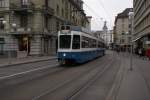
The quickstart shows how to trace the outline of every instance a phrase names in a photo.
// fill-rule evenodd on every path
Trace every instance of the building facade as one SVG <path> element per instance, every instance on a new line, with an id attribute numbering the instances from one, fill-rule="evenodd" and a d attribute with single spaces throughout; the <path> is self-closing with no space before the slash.
<path id="1" fill-rule="evenodd" d="M 61 25 L 65 24 L 76 25 L 84 27 L 86 27 L 89 22 L 83 10 L 83 1 L 81 0 L 0 0 L 0 50 L 1 56 L 8 56 L 8 54 L 11 54 L 11 56 L 16 57 L 21 57 L 29 55 L 55 55 L 57 50 L 57 33 L 59 30 Z"/>
<path id="2" fill-rule="evenodd" d="M 136 0 L 132 1 L 134 2 L 134 38 L 136 49 L 142 48 L 146 49 L 150 48 L 150 7 L 149 7 L 150 5 L 150 1 L 148 0 Z"/>
<path id="3" fill-rule="evenodd" d="M 132 35 L 129 26 L 130 28 L 129 13 L 132 12 L 133 12 L 133 8 L 128 8 L 126 9 L 121 13 L 118 14 L 115 20 L 114 35 L 115 33 L 114 37 L 115 41 L 114 39 L 116 45 L 117 45 L 123 48 L 129 48 L 131 44 L 131 35 Z"/>
<path id="4" fill-rule="evenodd" d="M 98 31 L 94 32 L 94 35 L 97 37 L 102 38 L 105 42 L 105 43 L 109 49 L 110 46 L 112 42 L 113 44 L 113 30 L 108 30 L 106 20 L 104 23 L 103 30 Z"/>
<path id="5" fill-rule="evenodd" d="M 103 38 L 108 48 L 113 41 L 112 40 L 113 31 L 112 30 L 108 30 L 107 24 L 106 20 L 104 23 L 103 30 L 102 38 Z"/>

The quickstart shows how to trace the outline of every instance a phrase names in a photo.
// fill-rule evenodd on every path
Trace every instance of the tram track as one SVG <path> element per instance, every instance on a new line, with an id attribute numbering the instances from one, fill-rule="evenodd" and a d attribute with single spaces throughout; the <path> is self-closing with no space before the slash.
<path id="1" fill-rule="evenodd" d="M 30 81 L 29 80 L 37 78 L 47 74 L 52 74 L 56 73 L 65 69 L 66 68 L 60 67 L 58 63 L 54 63 L 50 65 L 48 64 L 44 64 L 37 66 L 30 66 L 30 68 L 29 68 L 24 71 L 23 70 L 16 73 L 11 74 L 7 75 L 4 75 L 0 77 L 0 88 L 3 88 L 10 85 L 15 85 L 26 81 Z"/>
<path id="2" fill-rule="evenodd" d="M 57 64 L 57 60 L 49 60 L 51 61 L 47 61 L 32 63 L 23 64 L 19 65 L 15 65 L 6 67 L 0 67 L 0 77 L 8 76 L 14 74 L 23 72 L 36 69 L 36 68 L 40 68 L 46 66 L 56 65 Z"/>
<path id="3" fill-rule="evenodd" d="M 67 99 L 64 100 L 75 100 L 75 97 L 76 99 L 79 95 L 83 95 L 81 94 L 85 91 L 91 86 L 99 79 L 97 78 L 101 78 L 106 71 L 108 71 L 109 68 L 110 70 L 110 65 L 112 65 L 114 60 L 112 60 L 109 64 L 105 65 L 107 66 L 101 70 L 100 70 L 92 77 L 86 82 L 84 83 L 86 84 L 84 84 L 80 87 L 77 89 L 75 90 L 77 91 L 73 91 L 75 92 L 71 94 L 73 95 L 68 96 Z"/>
<path id="4" fill-rule="evenodd" d="M 47 95 L 46 93 L 50 92 L 48 91 L 54 91 L 51 93 L 55 93 L 57 91 L 57 87 L 59 89 L 64 87 L 66 86 L 62 86 L 64 82 L 65 84 L 65 81 L 67 86 L 67 82 L 71 81 L 72 80 L 77 80 L 79 79 L 81 74 L 87 74 L 91 71 L 90 70 L 92 71 L 92 68 L 94 71 L 94 66 L 92 65 L 98 62 L 97 66 L 101 67 L 101 68 L 108 62 L 110 62 L 113 57 L 109 56 L 111 55 L 107 55 L 103 57 L 102 57 L 84 64 L 79 65 L 75 66 L 61 66 L 57 67 L 55 71 L 50 69 L 49 71 L 45 70 L 44 73 L 46 72 L 47 73 L 39 77 L 32 79 L 29 80 L 21 83 L 22 84 L 18 84 L 6 87 L 1 89 L 0 94 L 1 99 L 4 100 L 32 100 L 36 98 L 38 100 L 42 100 L 39 98 L 36 97 L 38 97 L 42 95 L 44 96 Z M 59 68 L 61 68 L 61 70 L 56 70 Z M 73 81 L 69 83 L 72 84 L 73 82 Z M 89 72 L 86 71 L 89 70 Z M 56 90 L 56 91 L 54 90 L 55 88 Z M 45 95 L 43 95 L 44 93 L 45 93 Z M 52 98 L 51 100 L 53 100 Z M 95 70 L 96 72 L 96 69 Z"/>
<path id="5" fill-rule="evenodd" d="M 56 87 L 47 89 L 48 90 L 42 93 L 37 96 L 36 95 L 33 99 L 32 97 L 32 100 L 43 100 L 43 96 L 44 97 L 51 94 L 56 94 L 54 93 L 58 94 L 56 92 L 60 90 L 60 89 L 70 85 L 71 84 L 75 82 L 73 81 L 77 81 L 81 79 L 81 81 L 83 77 L 87 77 L 88 75 L 86 74 L 92 73 L 93 76 L 94 74 L 94 76 L 90 78 L 96 77 L 95 76 L 99 73 L 100 70 L 101 74 L 104 72 L 104 69 L 107 70 L 107 67 L 104 65 L 108 62 L 107 61 L 109 61 L 107 58 L 107 60 L 106 59 L 102 61 L 101 64 L 102 65 L 99 69 L 99 66 L 97 69 L 97 66 L 92 68 L 90 68 L 83 73 L 82 73 L 74 78 L 70 80 L 65 81 L 61 84 L 60 84 L 57 86 Z M 78 89 L 73 92 L 72 93 L 70 96 L 64 98 L 70 98 L 75 94 L 76 94 L 76 92 L 81 90 L 83 85 L 87 85 L 85 84 L 84 83 L 81 87 L 80 85 Z M 55 100 L 56 99 L 52 97 L 51 99 Z M 113 62 L 113 60 L 112 58 L 108 58 L 111 59 L 112 59 L 111 62 Z M 86 84 L 88 82 L 89 83 L 91 82 L 85 81 Z M 96 71 L 96 75 L 95 74 L 95 70 Z M 98 73 L 97 71 L 98 69 Z M 70 99 L 66 99 L 68 100 Z"/>

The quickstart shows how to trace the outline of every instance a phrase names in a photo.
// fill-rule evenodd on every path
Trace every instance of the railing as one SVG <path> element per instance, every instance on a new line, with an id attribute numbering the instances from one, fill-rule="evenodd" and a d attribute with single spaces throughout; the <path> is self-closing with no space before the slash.
<path id="1" fill-rule="evenodd" d="M 82 0 L 76 1 L 78 0 L 69 0 L 72 4 L 76 6 L 78 9 L 83 10 L 82 4 L 79 3 L 79 1 L 82 2 Z"/>
<path id="2" fill-rule="evenodd" d="M 17 4 L 13 3 L 10 4 L 10 9 L 18 10 L 22 10 L 23 8 L 23 10 L 28 9 L 34 9 L 34 4 L 31 2 L 29 2 L 25 4 L 21 3 Z"/>
<path id="3" fill-rule="evenodd" d="M 17 31 L 20 32 L 31 32 L 32 30 L 32 29 L 28 27 L 24 28 L 26 27 L 20 27 L 22 28 L 17 28 Z"/>
<path id="4" fill-rule="evenodd" d="M 29 2 L 25 4 L 21 4 L 21 8 L 25 9 L 29 9 L 27 8 L 32 9 L 34 8 L 34 4 L 31 2 Z"/>

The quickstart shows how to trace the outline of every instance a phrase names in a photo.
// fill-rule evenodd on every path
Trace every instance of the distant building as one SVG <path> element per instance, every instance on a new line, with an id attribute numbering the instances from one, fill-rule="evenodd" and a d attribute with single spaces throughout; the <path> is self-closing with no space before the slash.
<path id="1" fill-rule="evenodd" d="M 104 23 L 103 30 L 101 30 L 94 32 L 94 35 L 99 38 L 102 38 L 105 42 L 105 43 L 109 48 L 109 46 L 113 41 L 113 30 L 108 30 L 106 20 Z"/>
<path id="2" fill-rule="evenodd" d="M 103 38 L 107 45 L 108 38 L 107 37 L 108 32 L 107 23 L 105 20 L 103 28 Z"/>
<path id="3" fill-rule="evenodd" d="M 59 30 L 61 25 L 65 24 L 76 25 L 84 27 L 88 24 L 89 24 L 89 21 L 85 14 L 83 10 L 83 1 L 81 0 L 0 0 L 0 57 L 7 57 L 9 53 L 7 52 L 10 52 L 12 57 L 20 57 L 30 55 L 55 55 L 57 50 L 57 33 Z"/>
<path id="4" fill-rule="evenodd" d="M 90 32 L 91 30 L 91 22 L 92 16 L 87 16 L 88 22 L 86 23 L 86 27 Z"/>
<path id="5" fill-rule="evenodd" d="M 129 13 L 132 12 L 133 12 L 133 8 L 128 8 L 126 9 L 121 13 L 118 14 L 115 20 L 114 34 L 114 38 L 115 44 L 121 46 L 122 47 L 129 48 L 130 47 L 131 39 L 131 34 L 129 26 L 130 25 L 129 18 Z"/>
<path id="6" fill-rule="evenodd" d="M 109 44 L 112 43 L 112 39 L 113 31 L 112 30 L 108 30 L 107 26 L 107 22 L 105 20 L 103 28 L 103 36 L 102 37 L 107 45 L 107 46 L 111 45 Z"/>
<path id="7" fill-rule="evenodd" d="M 97 31 L 93 33 L 96 37 L 104 39 L 103 38 L 103 31 L 101 30 L 102 31 Z"/>

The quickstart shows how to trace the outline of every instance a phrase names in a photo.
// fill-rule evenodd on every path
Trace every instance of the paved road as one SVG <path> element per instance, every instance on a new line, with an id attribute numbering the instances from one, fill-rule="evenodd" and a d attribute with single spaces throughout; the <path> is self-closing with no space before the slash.
<path id="1" fill-rule="evenodd" d="M 58 65 L 58 63 L 56 59 L 51 59 L 53 60 L 42 61 L 30 63 L 23 64 L 15 65 L 4 67 L 0 67 L 0 79 L 4 77 L 10 76 L 20 73 L 34 70 L 39 68 L 48 67 L 53 67 L 57 65 Z"/>
<path id="2" fill-rule="evenodd" d="M 3 100 L 105 100 L 110 92 L 112 86 L 116 79 L 117 74 L 120 69 L 120 64 L 122 59 L 116 54 L 112 52 L 107 52 L 106 56 L 97 59 L 88 63 L 76 66 L 64 67 L 59 67 L 63 69 L 63 70 L 56 71 L 52 73 L 50 72 L 44 75 L 34 79 L 29 80 L 31 81 L 26 81 L 22 83 L 15 85 L 11 85 L 0 89 L 0 99 Z M 45 71 L 41 72 L 44 73 L 44 72 Z"/>

